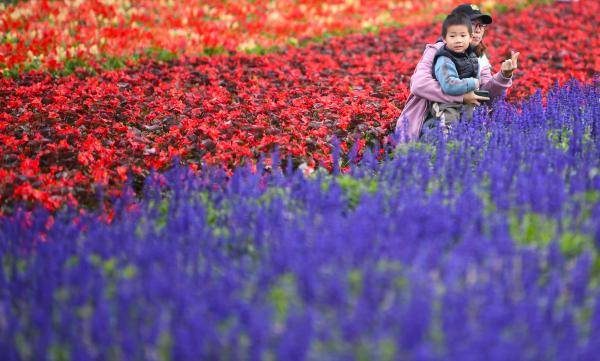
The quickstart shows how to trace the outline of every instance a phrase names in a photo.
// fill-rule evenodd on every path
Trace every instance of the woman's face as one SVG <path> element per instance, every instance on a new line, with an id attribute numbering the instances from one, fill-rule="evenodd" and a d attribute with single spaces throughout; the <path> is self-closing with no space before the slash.
<path id="1" fill-rule="evenodd" d="M 473 36 L 471 40 L 471 45 L 473 46 L 477 46 L 482 41 L 487 25 L 483 24 L 478 20 L 474 20 L 472 23 L 473 32 Z"/>

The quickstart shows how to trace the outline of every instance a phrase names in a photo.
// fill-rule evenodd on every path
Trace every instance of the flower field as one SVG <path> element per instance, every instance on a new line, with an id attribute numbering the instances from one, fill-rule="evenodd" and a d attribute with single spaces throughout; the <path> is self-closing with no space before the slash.
<path id="1" fill-rule="evenodd" d="M 186 0 L 175 1 L 73 0 L 59 1 L 36 0 L 32 1 L 16 1 L 17 5 L 0 5 L 0 71 L 10 73 L 33 69 L 57 70 L 83 64 L 113 67 L 131 59 L 222 53 L 240 51 L 257 52 L 287 44 L 298 44 L 314 37 L 375 29 L 384 26 L 430 21 L 436 15 L 447 12 L 461 2 L 454 0 L 415 1 L 395 2 L 376 0 L 336 0 L 327 2 L 311 0 L 283 0 L 227 1 L 207 0 L 202 2 Z M 502 6 L 523 3 L 519 0 L 503 0 Z M 496 5 L 496 1 L 490 0 L 482 4 L 488 6 Z"/>
<path id="2" fill-rule="evenodd" d="M 273 168 L 271 175 L 252 172 L 249 166 L 236 169 L 230 179 L 220 167 L 207 167 L 200 177 L 184 166 L 148 176 L 141 201 L 129 190 L 116 201 L 113 223 L 106 224 L 103 212 L 83 215 L 76 212 L 18 212 L 0 222 L 0 291 L 0 351 L 11 360 L 47 354 L 59 359 L 412 359 L 416 360 L 471 359 L 573 360 L 592 359 L 600 352 L 600 253 L 600 89 L 597 85 L 584 87 L 570 85 L 548 95 L 546 109 L 537 97 L 518 110 L 503 102 L 491 118 L 479 112 L 473 124 L 466 124 L 445 138 L 438 135 L 429 143 L 401 148 L 381 161 L 370 151 L 347 172 L 317 172 L 307 177 L 300 170 Z"/>
<path id="3" fill-rule="evenodd" d="M 244 2 L 98 1 L 23 1 L 1 6 L 0 76 L 0 354 L 2 360 L 187 360 L 191 359 L 314 360 L 589 360 L 600 353 L 600 213 L 600 39 L 597 34 L 600 3 L 593 1 L 542 4 L 513 1 L 483 4 L 493 10 L 494 22 L 486 32 L 489 59 L 496 70 L 512 49 L 521 52 L 518 69 L 505 99 L 476 110 L 474 121 L 461 123 L 448 134 L 435 133 L 419 143 L 399 144 L 393 128 L 410 91 L 409 79 L 425 45 L 438 38 L 440 17 L 458 3 L 453 1 L 367 2 L 267 1 Z"/>
<path id="4" fill-rule="evenodd" d="M 47 73 L 29 72 L 18 77 L 0 79 L 0 163 L 0 212 L 11 211 L 15 202 L 41 203 L 53 210 L 65 204 L 90 205 L 95 183 L 118 193 L 129 173 L 141 182 L 151 168 L 162 169 L 171 164 L 174 155 L 195 166 L 201 161 L 233 168 L 278 147 L 285 156 L 292 155 L 297 164 L 305 162 L 311 167 L 330 166 L 331 137 L 336 135 L 346 152 L 355 143 L 361 145 L 385 144 L 408 95 L 409 78 L 422 53 L 424 43 L 436 41 L 439 25 L 426 24 L 382 31 L 377 34 L 333 38 L 323 43 L 262 56 L 256 55 L 219 56 L 172 60 L 166 63 L 146 61 L 129 68 L 92 72 L 83 68 L 71 75 L 58 78 Z M 501 15 L 488 34 L 492 64 L 499 64 L 513 48 L 522 51 L 521 68 L 508 95 L 511 100 L 523 99 L 538 89 L 545 91 L 557 82 L 562 83 L 571 78 L 589 83 L 600 68 L 600 42 L 595 33 L 600 6 L 596 1 L 531 7 L 519 12 L 514 9 Z M 537 39 L 530 43 L 524 41 L 533 35 Z"/>

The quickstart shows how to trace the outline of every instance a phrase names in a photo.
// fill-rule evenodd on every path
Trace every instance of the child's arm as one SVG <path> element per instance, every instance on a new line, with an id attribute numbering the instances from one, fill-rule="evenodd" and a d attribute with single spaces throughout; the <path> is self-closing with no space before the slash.
<path id="1" fill-rule="evenodd" d="M 442 90 L 438 81 L 433 76 L 433 61 L 436 53 L 443 44 L 442 42 L 434 44 L 428 44 L 419 63 L 418 63 L 410 81 L 410 92 L 419 97 L 430 101 L 444 103 L 462 103 L 463 99 L 462 94 L 458 96 L 445 94 Z"/>
<path id="2" fill-rule="evenodd" d="M 452 95 L 462 95 L 477 89 L 479 85 L 479 81 L 475 78 L 470 78 L 460 79 L 454 63 L 448 57 L 440 56 L 435 63 L 435 74 L 444 93 Z"/>

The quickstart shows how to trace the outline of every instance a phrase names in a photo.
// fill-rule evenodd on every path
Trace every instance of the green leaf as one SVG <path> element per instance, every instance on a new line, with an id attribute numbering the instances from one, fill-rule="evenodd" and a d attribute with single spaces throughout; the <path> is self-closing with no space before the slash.
<path id="1" fill-rule="evenodd" d="M 296 280 L 295 275 L 290 272 L 279 277 L 276 285 L 272 287 L 268 295 L 268 299 L 274 307 L 276 312 L 276 318 L 277 322 L 283 323 L 286 319 L 289 307 L 291 303 L 297 301 Z"/>
<path id="2" fill-rule="evenodd" d="M 557 222 L 538 214 L 531 212 L 526 213 L 520 218 L 514 213 L 509 214 L 509 223 L 511 236 L 519 243 L 526 245 L 530 245 L 545 246 L 549 244 L 556 235 L 557 229 Z"/>

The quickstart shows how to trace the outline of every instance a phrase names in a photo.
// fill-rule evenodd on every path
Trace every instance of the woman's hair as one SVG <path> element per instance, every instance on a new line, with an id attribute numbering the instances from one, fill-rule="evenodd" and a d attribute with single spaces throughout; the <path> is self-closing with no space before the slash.
<path id="1" fill-rule="evenodd" d="M 468 15 L 461 13 L 455 13 L 447 16 L 444 21 L 442 27 L 442 37 L 445 38 L 449 27 L 459 25 L 463 25 L 467 27 L 469 33 L 472 33 L 472 26 L 471 21 Z"/>
<path id="2" fill-rule="evenodd" d="M 480 57 L 485 54 L 488 47 L 484 44 L 483 39 L 482 39 L 480 43 L 475 47 L 474 51 L 478 57 Z"/>

